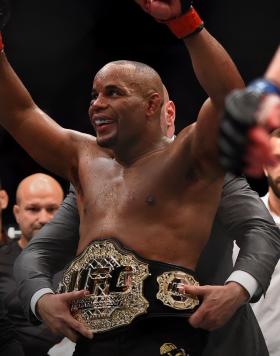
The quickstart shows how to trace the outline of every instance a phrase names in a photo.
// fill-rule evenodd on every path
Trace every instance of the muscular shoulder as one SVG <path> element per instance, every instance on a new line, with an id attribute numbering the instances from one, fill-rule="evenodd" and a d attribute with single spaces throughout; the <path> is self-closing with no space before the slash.
<path id="1" fill-rule="evenodd" d="M 96 144 L 96 137 L 92 135 L 80 132 L 75 130 L 67 129 L 68 133 L 72 140 L 83 143 Z"/>
<path id="2" fill-rule="evenodd" d="M 190 146 L 193 139 L 193 137 L 195 133 L 195 127 L 196 127 L 195 123 L 188 126 L 181 130 L 174 141 L 174 146 L 177 150 L 181 151 L 182 150 L 183 152 L 188 151 L 189 154 L 189 152 Z"/>
<path id="3" fill-rule="evenodd" d="M 80 153 L 84 156 L 87 151 L 89 152 L 90 151 L 92 156 L 96 153 L 101 153 L 99 152 L 103 150 L 98 146 L 97 141 L 95 136 L 77 131 L 73 130 L 68 130 L 70 138 L 79 148 L 80 149 Z"/>
<path id="4" fill-rule="evenodd" d="M 185 160 L 188 160 L 185 162 L 192 162 L 192 164 L 193 168 L 195 163 L 196 165 L 196 156 L 194 155 L 193 144 L 194 141 L 196 136 L 197 127 L 196 123 L 192 123 L 194 124 L 189 125 L 180 131 L 180 132 L 177 136 L 175 141 L 174 142 L 175 148 L 178 152 L 183 154 Z"/>
<path id="5" fill-rule="evenodd" d="M 194 134 L 196 126 L 196 123 L 193 123 L 189 125 L 182 129 L 176 138 L 177 143 L 179 138 L 180 141 L 191 140 Z"/>

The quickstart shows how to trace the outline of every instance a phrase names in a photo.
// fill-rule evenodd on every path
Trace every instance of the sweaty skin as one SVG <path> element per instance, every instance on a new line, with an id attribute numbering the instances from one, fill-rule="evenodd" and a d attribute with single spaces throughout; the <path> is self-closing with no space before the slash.
<path id="1" fill-rule="evenodd" d="M 97 238 L 115 237 L 126 246 L 136 251 L 143 257 L 177 264 L 193 269 L 203 247 L 209 236 L 212 222 L 218 205 L 223 179 L 222 173 L 219 177 L 204 177 L 195 167 L 189 152 L 193 135 L 194 127 L 183 130 L 174 142 L 170 143 L 158 130 L 159 120 L 154 118 L 148 123 L 152 128 L 152 135 L 138 118 L 139 107 L 143 106 L 143 96 L 139 93 L 139 89 L 130 84 L 133 72 L 127 68 L 125 79 L 119 79 L 119 71 L 123 72 L 123 68 L 115 65 L 109 65 L 97 75 L 93 87 L 93 99 L 89 111 L 92 122 L 96 130 L 98 143 L 110 147 L 114 141 L 115 160 L 106 151 L 92 143 L 97 154 L 90 161 L 86 156 L 80 160 L 80 179 L 79 183 L 82 188 L 78 191 L 78 203 L 81 215 L 81 237 L 77 253 L 81 253 L 90 242 Z M 141 135 L 150 145 L 138 144 L 137 154 L 132 155 L 128 149 L 132 135 Z M 197 227 L 196 218 L 200 212 L 203 216 L 204 222 Z M 99 222 L 92 225 L 92 221 Z"/>
<path id="2" fill-rule="evenodd" d="M 93 84 L 93 98 L 89 111 L 91 121 L 95 128 L 97 138 L 61 128 L 40 111 L 22 89 L 13 75 L 14 86 L 8 73 L 1 82 L 9 82 L 1 90 L 1 99 L 11 90 L 18 93 L 13 99 L 12 105 L 16 110 L 6 110 L 11 100 L 1 101 L 2 107 L 1 113 L 2 123 L 33 157 L 48 168 L 72 181 L 76 188 L 81 222 L 80 239 L 77 254 L 81 253 L 90 242 L 96 239 L 114 237 L 129 248 L 133 249 L 144 257 L 181 265 L 190 268 L 195 268 L 198 257 L 210 234 L 211 225 L 219 202 L 223 181 L 223 174 L 218 165 L 215 141 L 217 130 L 216 112 L 213 103 L 208 102 L 200 112 L 197 124 L 183 129 L 172 144 L 163 134 L 160 125 L 160 117 L 163 100 L 163 85 L 157 73 L 146 66 L 122 62 L 105 65 L 97 75 Z M 7 62 L 2 57 L 1 66 L 5 73 L 9 71 Z M 203 217 L 203 222 L 197 225 L 196 218 L 198 214 Z M 146 203 L 152 195 L 154 204 Z M 114 160 L 109 150 L 114 152 Z"/>
<path id="3" fill-rule="evenodd" d="M 209 237 L 211 228 L 220 198 L 224 175 L 218 163 L 217 140 L 220 116 L 224 106 L 224 98 L 234 88 L 241 87 L 243 82 L 235 66 L 225 51 L 204 28 L 200 33 L 184 41 L 189 51 L 196 77 L 209 96 L 199 113 L 196 123 L 182 130 L 174 142 L 170 142 L 162 132 L 160 121 L 164 98 L 164 89 L 159 75 L 151 68 L 140 63 L 123 61 L 109 63 L 98 72 L 93 83 L 93 99 L 90 105 L 89 114 L 97 137 L 62 128 L 38 108 L 9 65 L 3 52 L 0 56 L 0 119 L 2 124 L 39 164 L 71 181 L 76 189 L 80 220 L 80 238 L 77 254 L 81 253 L 92 240 L 115 237 L 127 247 L 134 250 L 141 256 L 194 269 L 201 251 Z M 71 316 L 69 308 L 71 301 L 83 295 L 82 291 L 40 297 L 37 306 L 39 314 L 54 332 L 60 332 L 74 340 L 77 331 L 90 338 L 88 331 Z M 198 225 L 197 220 L 198 213 L 201 218 Z"/>
<path id="4" fill-rule="evenodd" d="M 61 128 L 53 122 L 48 120 L 40 110 L 28 103 L 28 97 L 21 98 L 30 109 L 6 115 L 1 115 L 6 127 L 28 151 L 48 168 L 71 180 L 77 189 L 79 210 L 81 221 L 80 241 L 77 254 L 81 253 L 90 242 L 96 239 L 114 237 L 129 248 L 133 249 L 144 257 L 181 265 L 190 268 L 195 268 L 198 257 L 210 234 L 211 225 L 219 202 L 223 181 L 223 174 L 218 165 L 215 142 L 215 125 L 213 104 L 207 103 L 200 113 L 197 124 L 183 129 L 172 144 L 163 134 L 160 125 L 160 117 L 163 100 L 163 85 L 157 73 L 145 66 L 124 62 L 107 64 L 97 75 L 93 84 L 93 98 L 89 111 L 91 122 L 95 127 L 97 138 Z M 199 213 L 203 218 L 203 223 L 197 224 L 196 219 Z M 153 204 L 147 203 L 147 198 L 153 196 Z M 17 107 L 14 97 L 12 106 Z M 4 111 L 8 106 L 3 101 Z M 109 150 L 114 152 L 114 160 Z M 207 122 L 212 122 L 209 129 Z M 22 132 L 29 132 L 26 136 Z"/>

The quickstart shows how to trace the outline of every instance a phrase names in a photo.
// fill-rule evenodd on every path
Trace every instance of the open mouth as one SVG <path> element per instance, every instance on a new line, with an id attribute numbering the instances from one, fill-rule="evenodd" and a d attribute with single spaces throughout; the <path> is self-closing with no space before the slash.
<path id="1" fill-rule="evenodd" d="M 113 123 L 113 120 L 109 119 L 101 118 L 99 118 L 95 120 L 95 125 L 97 126 L 101 126 Z"/>
<path id="2" fill-rule="evenodd" d="M 111 128 L 114 123 L 115 122 L 111 119 L 105 118 L 96 118 L 94 121 L 94 125 L 97 132 L 100 133 L 104 132 Z"/>

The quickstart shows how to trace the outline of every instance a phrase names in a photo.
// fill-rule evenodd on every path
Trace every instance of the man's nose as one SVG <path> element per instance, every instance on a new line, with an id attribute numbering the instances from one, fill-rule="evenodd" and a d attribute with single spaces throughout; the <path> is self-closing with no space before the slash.
<path id="1" fill-rule="evenodd" d="M 103 94 L 99 94 L 95 99 L 91 101 L 91 105 L 92 109 L 96 111 L 97 110 L 101 108 L 103 108 L 107 107 L 108 103 L 106 98 L 105 98 Z"/>
<path id="2" fill-rule="evenodd" d="M 38 222 L 43 225 L 47 223 L 52 219 L 53 215 L 53 214 L 44 209 L 42 209 L 39 214 L 38 218 Z"/>

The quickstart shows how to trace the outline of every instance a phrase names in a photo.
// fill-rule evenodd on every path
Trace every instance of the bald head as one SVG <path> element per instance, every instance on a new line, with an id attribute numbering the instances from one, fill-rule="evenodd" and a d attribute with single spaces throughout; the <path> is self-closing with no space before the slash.
<path id="1" fill-rule="evenodd" d="M 161 97 L 163 103 L 164 91 L 163 84 L 161 79 L 158 73 L 151 67 L 143 63 L 135 61 L 123 60 L 117 60 L 119 61 L 114 61 L 107 64 L 97 73 L 96 78 L 102 76 L 104 72 L 113 69 L 113 70 L 117 68 L 117 75 L 122 76 L 125 80 L 130 82 L 132 86 L 137 87 L 142 92 L 144 96 L 151 93 L 151 91 L 157 92 Z"/>
<path id="2" fill-rule="evenodd" d="M 63 199 L 63 191 L 59 183 L 55 179 L 48 175 L 40 173 L 38 173 L 27 177 L 21 181 L 17 189 L 16 196 L 16 205 L 14 205 L 14 214 L 22 234 L 20 241 L 21 247 L 25 247 L 27 243 L 41 227 L 51 220 L 59 207 Z"/>
<path id="3" fill-rule="evenodd" d="M 163 84 L 159 75 L 153 68 L 142 63 L 138 62 L 122 60 L 108 63 L 97 73 L 94 79 L 92 93 L 92 99 L 89 109 L 89 116 L 96 132 L 97 142 L 100 146 L 110 148 L 116 151 L 124 153 L 127 157 L 127 145 L 143 145 L 150 140 L 162 139 L 162 130 L 160 130 L 160 118 L 164 100 L 164 93 Z M 106 119 L 107 123 L 103 125 L 100 121 Z"/>
<path id="4" fill-rule="evenodd" d="M 18 186 L 16 193 L 16 201 L 18 205 L 22 199 L 23 200 L 28 196 L 36 196 L 36 197 L 40 195 L 45 194 L 51 195 L 61 202 L 63 198 L 63 191 L 59 183 L 52 177 L 48 175 L 41 173 L 37 173 L 27 177 L 22 180 Z"/>
<path id="5" fill-rule="evenodd" d="M 94 84 L 94 91 L 98 86 L 97 82 L 107 82 L 109 76 L 109 86 L 116 83 L 127 90 L 131 96 L 133 91 L 137 91 L 143 98 L 147 98 L 153 94 L 158 96 L 158 100 L 160 111 L 160 124 L 162 132 L 167 137 L 172 138 L 175 133 L 175 106 L 174 102 L 170 100 L 168 91 L 157 72 L 152 67 L 140 62 L 124 60 L 120 60 L 111 62 L 102 67 L 95 77 Z"/>

